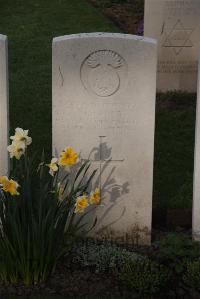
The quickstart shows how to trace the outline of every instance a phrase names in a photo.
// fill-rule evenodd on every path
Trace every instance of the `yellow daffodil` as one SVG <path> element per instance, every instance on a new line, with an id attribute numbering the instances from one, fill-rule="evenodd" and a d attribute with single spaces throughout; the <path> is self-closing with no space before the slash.
<path id="1" fill-rule="evenodd" d="M 93 204 L 99 204 L 100 200 L 100 188 L 96 188 L 95 191 L 91 192 L 90 197 L 90 203 Z"/>
<path id="2" fill-rule="evenodd" d="M 57 162 L 58 164 L 58 159 L 56 158 L 52 158 L 50 164 L 47 164 L 47 166 L 51 169 L 49 171 L 50 175 L 54 176 L 55 172 L 59 171 L 58 170 L 58 167 Z"/>
<path id="3" fill-rule="evenodd" d="M 86 195 L 85 195 L 78 197 L 76 200 L 75 207 L 75 211 L 73 212 L 77 213 L 80 213 L 84 212 L 85 209 L 89 206 L 88 199 Z"/>
<path id="4" fill-rule="evenodd" d="M 24 142 L 26 146 L 30 145 L 32 142 L 32 138 L 28 136 L 28 134 L 29 130 L 24 130 L 21 128 L 16 128 L 15 131 L 15 135 L 10 137 L 11 140 L 18 142 Z"/>
<path id="5" fill-rule="evenodd" d="M 68 147 L 61 153 L 59 161 L 59 165 L 64 166 L 70 166 L 74 165 L 77 161 L 78 155 L 74 150 L 72 147 Z"/>
<path id="6" fill-rule="evenodd" d="M 19 192 L 17 190 L 19 186 L 19 184 L 15 181 L 11 179 L 12 180 L 7 179 L 9 178 L 5 176 L 1 176 L 0 179 L 0 184 L 3 190 L 6 192 L 10 193 L 12 196 L 19 195 Z"/>
<path id="7" fill-rule="evenodd" d="M 25 152 L 25 143 L 23 142 L 17 141 L 13 141 L 12 144 L 7 147 L 7 149 L 10 154 L 10 158 L 13 158 L 14 157 L 19 160 L 21 157 Z"/>
<path id="8" fill-rule="evenodd" d="M 0 184 L 1 186 L 7 182 L 9 180 L 7 176 L 0 176 Z"/>

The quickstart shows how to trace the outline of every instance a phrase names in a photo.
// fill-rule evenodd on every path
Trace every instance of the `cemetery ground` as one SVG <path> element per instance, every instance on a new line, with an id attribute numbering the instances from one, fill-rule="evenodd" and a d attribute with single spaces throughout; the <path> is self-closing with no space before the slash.
<path id="1" fill-rule="evenodd" d="M 200 282 L 200 275 L 199 244 L 191 241 L 191 216 L 193 159 L 196 95 L 185 93 L 171 93 L 157 95 L 155 145 L 154 193 L 153 206 L 153 242 L 151 247 L 129 246 L 114 245 L 105 243 L 79 240 L 66 254 L 59 262 L 54 273 L 50 276 L 46 282 L 26 287 L 23 283 L 1 284 L 0 294 L 22 295 L 55 294 L 63 296 L 76 298 L 85 296 L 93 299 L 102 296 L 110 298 L 111 293 L 115 298 L 135 298 L 143 296 L 159 298 L 171 298 L 199 298 Z M 51 156 L 51 43 L 53 37 L 71 33 L 103 31 L 119 32 L 120 29 L 87 2 L 82 0 L 38 1 L 8 0 L 1 4 L 0 17 L 0 31 L 9 37 L 10 100 L 11 133 L 17 126 L 29 129 L 33 140 L 33 151 L 41 152 L 44 146 L 47 153 L 47 158 Z M 137 14 L 136 19 L 140 21 Z"/>

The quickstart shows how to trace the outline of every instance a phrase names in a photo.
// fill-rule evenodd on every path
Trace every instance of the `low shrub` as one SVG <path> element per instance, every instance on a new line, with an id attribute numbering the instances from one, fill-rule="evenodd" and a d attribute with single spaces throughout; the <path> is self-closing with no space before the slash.
<path id="1" fill-rule="evenodd" d="M 168 235 L 164 237 L 157 243 L 159 247 L 159 251 L 156 254 L 156 259 L 160 262 L 167 265 L 169 267 L 178 274 L 179 274 L 183 273 L 185 266 L 185 262 L 188 260 L 195 259 L 199 257 L 200 253 L 200 244 L 192 241 L 191 236 L 181 233 L 169 233 Z"/>
<path id="2" fill-rule="evenodd" d="M 118 270 L 121 266 L 129 263 L 135 261 L 144 259 L 144 257 L 136 253 L 127 250 L 109 242 L 99 243 L 89 240 L 75 247 L 73 253 L 74 259 L 73 257 L 73 262 L 81 264 L 83 266 L 90 266 L 95 268 L 95 272 L 99 273 L 108 272 L 112 272 Z"/>
<path id="3" fill-rule="evenodd" d="M 200 291 L 200 258 L 193 261 L 188 261 L 186 264 L 186 266 L 185 271 L 183 275 L 183 279 L 184 283 L 190 287 L 199 291 Z"/>
<path id="4" fill-rule="evenodd" d="M 153 294 L 158 292 L 165 287 L 166 287 L 171 278 L 171 272 L 164 266 L 146 259 L 147 260 L 143 260 L 133 261 L 128 263 L 121 267 L 120 271 L 118 274 L 119 280 L 124 284 L 131 290 L 135 290 L 140 294 Z"/>

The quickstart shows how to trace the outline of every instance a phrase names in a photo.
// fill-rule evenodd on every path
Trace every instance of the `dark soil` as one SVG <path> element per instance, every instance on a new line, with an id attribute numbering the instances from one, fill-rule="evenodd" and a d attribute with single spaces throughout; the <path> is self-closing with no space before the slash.
<path id="1" fill-rule="evenodd" d="M 78 266 L 74 266 L 70 265 L 68 259 L 64 258 L 58 265 L 53 275 L 49 279 L 46 283 L 35 285 L 36 286 L 27 287 L 22 284 L 18 284 L 10 286 L 1 285 L 0 290 L 0 295 L 16 295 L 20 296 L 39 295 L 50 295 L 55 294 L 63 296 L 72 297 L 79 297 L 79 298 L 83 296 L 92 297 L 103 295 L 109 297 L 111 294 L 115 297 L 121 298 L 122 293 L 126 290 L 121 289 L 117 281 L 114 276 L 110 275 L 96 274 L 93 270 L 86 267 L 84 268 L 79 268 Z"/>
<path id="2" fill-rule="evenodd" d="M 42 296 L 59 295 L 64 297 L 62 298 L 72 298 L 76 297 L 79 298 L 83 297 L 92 298 L 99 298 L 101 295 L 101 298 L 125 298 L 129 299 L 133 298 L 145 298 L 141 297 L 136 293 L 127 289 L 126 287 L 121 285 L 115 278 L 114 275 L 109 274 L 98 274 L 88 268 L 70 268 L 67 260 L 63 260 L 59 264 L 54 274 L 46 283 L 28 287 L 19 284 L 10 286 L 1 285 L 0 290 L 0 296 L 6 296 L 10 295 L 15 296 Z M 150 299 L 179 298 L 185 299 L 194 298 L 199 299 L 200 297 L 199 293 L 185 291 L 185 290 L 181 288 L 175 291 L 172 291 L 166 295 L 165 293 L 161 295 L 153 297 L 144 297 Z M 181 293 L 181 297 L 177 297 L 177 293 Z"/>
<path id="3" fill-rule="evenodd" d="M 113 275 L 104 274 L 100 274 L 94 273 L 91 269 L 87 268 L 81 269 L 69 269 L 67 261 L 63 260 L 58 266 L 54 274 L 46 283 L 37 285 L 31 287 L 27 287 L 19 284 L 10 286 L 4 286 L 6 285 L 0 287 L 0 296 L 41 296 L 47 296 L 56 295 L 63 296 L 63 298 L 92 298 L 116 298 L 120 299 L 124 298 L 130 299 L 139 298 L 158 299 L 175 298 L 190 299 L 194 298 L 196 299 L 200 299 L 200 294 L 194 291 L 184 289 L 180 287 L 174 291 L 174 290 L 169 291 L 166 295 L 165 291 L 161 294 L 154 297 L 154 296 L 141 297 L 136 293 L 119 284 Z"/>
<path id="4" fill-rule="evenodd" d="M 117 25 L 120 28 L 122 32 L 130 34 L 135 34 L 142 35 L 143 33 L 141 29 L 142 25 L 143 25 L 144 13 L 144 1 L 142 0 L 133 0 L 121 1 L 123 3 L 118 3 L 119 1 L 115 1 L 109 0 L 111 1 L 93 0 L 88 0 L 88 2 L 92 3 L 95 7 L 100 8 L 103 13 L 106 16 L 113 21 L 113 23 Z"/>

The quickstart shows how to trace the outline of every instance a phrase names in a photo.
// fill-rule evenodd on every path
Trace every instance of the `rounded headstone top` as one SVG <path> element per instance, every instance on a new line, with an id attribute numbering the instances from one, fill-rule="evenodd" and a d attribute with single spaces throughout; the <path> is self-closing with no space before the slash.
<path id="1" fill-rule="evenodd" d="M 132 40 L 150 43 L 153 44 L 157 45 L 157 41 L 155 39 L 146 37 L 129 34 L 117 33 L 98 32 L 93 32 L 95 33 L 86 33 L 74 34 L 66 35 L 58 37 L 53 38 L 53 43 L 60 42 L 68 40 L 77 39 L 98 38 L 110 38 L 121 39 Z"/>

